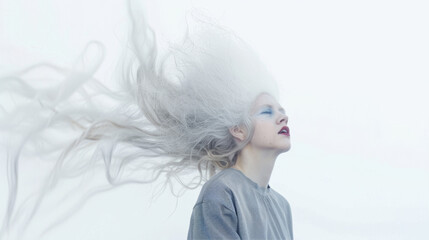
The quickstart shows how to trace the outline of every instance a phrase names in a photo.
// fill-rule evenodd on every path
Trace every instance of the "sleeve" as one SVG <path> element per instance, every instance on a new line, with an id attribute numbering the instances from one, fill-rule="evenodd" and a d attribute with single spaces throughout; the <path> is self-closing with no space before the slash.
<path id="1" fill-rule="evenodd" d="M 289 202 L 285 199 L 286 218 L 287 220 L 288 227 L 290 234 L 290 236 L 292 240 L 294 239 L 293 236 L 293 228 L 292 213 L 291 208 Z"/>
<path id="2" fill-rule="evenodd" d="M 237 232 L 237 217 L 236 213 L 232 210 L 223 205 L 212 202 L 202 202 L 195 205 L 192 213 L 190 226 L 188 233 L 188 240 L 213 239 L 241 239 Z"/>

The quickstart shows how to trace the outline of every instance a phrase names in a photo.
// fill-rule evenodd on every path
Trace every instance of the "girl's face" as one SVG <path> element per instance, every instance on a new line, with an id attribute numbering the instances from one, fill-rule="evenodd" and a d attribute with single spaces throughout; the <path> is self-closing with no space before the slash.
<path id="1" fill-rule="evenodd" d="M 288 118 L 286 115 L 285 111 L 271 95 L 264 93 L 257 97 L 251 111 L 252 117 L 254 121 L 254 134 L 249 144 L 251 144 L 254 148 L 258 148 L 262 150 L 277 150 L 280 152 L 285 152 L 289 150 L 291 146 L 290 140 L 289 129 L 287 128 Z"/>

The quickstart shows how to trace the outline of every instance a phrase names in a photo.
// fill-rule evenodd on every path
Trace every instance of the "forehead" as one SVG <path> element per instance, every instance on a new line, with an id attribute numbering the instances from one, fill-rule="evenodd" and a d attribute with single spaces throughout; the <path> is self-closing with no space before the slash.
<path id="1" fill-rule="evenodd" d="M 260 94 L 256 99 L 253 105 L 252 111 L 257 111 L 259 108 L 264 107 L 268 105 L 272 106 L 275 108 L 282 108 L 275 98 L 268 94 Z"/>

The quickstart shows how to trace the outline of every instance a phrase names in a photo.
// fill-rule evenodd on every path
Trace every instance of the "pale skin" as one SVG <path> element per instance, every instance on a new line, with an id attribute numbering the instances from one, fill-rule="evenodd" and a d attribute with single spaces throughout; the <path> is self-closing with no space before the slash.
<path id="1" fill-rule="evenodd" d="M 287 126 L 288 118 L 284 110 L 280 105 L 275 98 L 268 94 L 262 92 L 256 99 L 251 109 L 251 113 L 255 129 L 254 134 L 251 140 L 241 151 L 237 157 L 236 164 L 232 167 L 239 170 L 245 175 L 261 187 L 267 187 L 278 155 L 289 150 L 291 146 L 290 137 L 279 133 L 283 126 Z M 243 128 L 237 127 L 228 129 L 237 141 L 243 141 L 246 137 L 246 132 Z"/>

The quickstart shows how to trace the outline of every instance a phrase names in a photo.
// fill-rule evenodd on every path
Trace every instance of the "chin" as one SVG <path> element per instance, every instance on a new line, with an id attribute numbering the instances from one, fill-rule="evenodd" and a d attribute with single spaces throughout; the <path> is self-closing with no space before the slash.
<path id="1" fill-rule="evenodd" d="M 280 147 L 279 150 L 280 153 L 284 153 L 290 150 L 291 146 L 290 143 L 289 145 Z"/>

